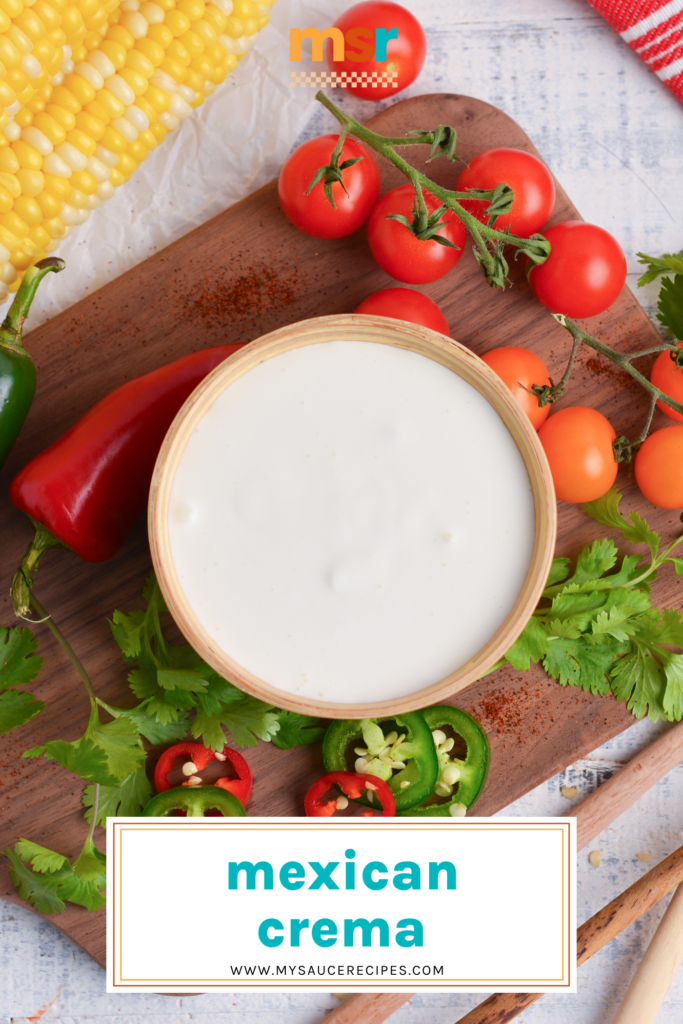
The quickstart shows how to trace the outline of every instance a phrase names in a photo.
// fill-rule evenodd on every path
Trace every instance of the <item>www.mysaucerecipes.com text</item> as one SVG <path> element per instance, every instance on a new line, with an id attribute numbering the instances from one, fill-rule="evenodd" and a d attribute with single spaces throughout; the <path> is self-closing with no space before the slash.
<path id="1" fill-rule="evenodd" d="M 444 966 L 418 965 L 410 967 L 403 965 L 369 965 L 292 965 L 258 966 L 246 965 L 230 966 L 230 974 L 235 977 L 245 976 L 268 977 L 300 977 L 313 975 L 325 977 L 372 977 L 376 978 L 393 977 L 444 976 Z"/>

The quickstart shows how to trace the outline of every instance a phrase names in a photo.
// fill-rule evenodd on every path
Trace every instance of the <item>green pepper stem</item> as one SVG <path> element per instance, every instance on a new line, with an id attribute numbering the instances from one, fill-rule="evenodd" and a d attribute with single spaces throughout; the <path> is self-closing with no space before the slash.
<path id="1" fill-rule="evenodd" d="M 65 261 L 56 257 L 49 257 L 40 261 L 26 270 L 20 285 L 0 330 L 0 343 L 13 348 L 21 348 L 23 325 L 27 317 L 38 287 L 40 283 L 48 272 L 61 272 L 65 267 Z"/>
<path id="2" fill-rule="evenodd" d="M 52 534 L 50 530 L 41 523 L 28 516 L 35 529 L 35 534 L 28 547 L 20 565 L 12 580 L 11 593 L 15 614 L 18 618 L 28 621 L 27 617 L 31 603 L 31 591 L 34 583 L 33 576 L 44 553 L 48 548 L 55 547 L 68 548 L 65 544 Z"/>
<path id="3" fill-rule="evenodd" d="M 32 593 L 30 599 L 30 604 L 34 608 L 65 652 L 74 666 L 84 685 L 90 698 L 92 708 L 96 711 L 97 705 L 97 699 L 89 676 L 83 665 L 66 638 L 53 621 L 45 609 Z"/>

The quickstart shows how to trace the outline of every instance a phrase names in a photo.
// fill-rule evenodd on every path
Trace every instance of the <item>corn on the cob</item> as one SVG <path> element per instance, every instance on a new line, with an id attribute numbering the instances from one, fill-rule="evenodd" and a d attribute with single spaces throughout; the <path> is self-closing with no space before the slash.
<path id="1" fill-rule="evenodd" d="M 0 302 L 15 289 L 24 270 L 47 254 L 138 168 L 145 156 L 198 107 L 245 55 L 260 29 L 268 23 L 271 0 L 0 0 Z"/>

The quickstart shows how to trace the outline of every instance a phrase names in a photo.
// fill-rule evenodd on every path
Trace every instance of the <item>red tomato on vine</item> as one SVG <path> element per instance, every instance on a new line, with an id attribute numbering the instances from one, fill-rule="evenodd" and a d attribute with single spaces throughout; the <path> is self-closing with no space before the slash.
<path id="1" fill-rule="evenodd" d="M 332 71 L 354 76 L 355 80 L 344 82 L 344 88 L 363 99 L 376 100 L 394 96 L 413 82 L 421 71 L 426 56 L 426 39 L 420 24 L 412 14 L 398 4 L 384 0 L 370 0 L 352 6 L 336 21 L 334 26 L 344 34 L 344 60 L 334 60 L 334 40 L 327 40 L 327 62 Z M 397 86 L 378 77 L 384 71 L 396 72 Z M 388 33 L 378 38 L 377 30 L 397 29 L 396 38 L 388 38 Z M 386 57 L 382 52 L 382 39 L 386 39 Z M 383 83 L 373 86 L 372 81 Z"/>
<path id="2" fill-rule="evenodd" d="M 377 166 L 370 152 L 358 141 L 352 138 L 345 140 L 338 162 L 343 183 L 338 181 L 331 182 L 331 192 L 334 203 L 334 208 L 325 193 L 325 183 L 322 179 L 307 193 L 318 169 L 330 165 L 331 158 L 339 139 L 339 135 L 325 135 L 309 141 L 296 149 L 283 166 L 278 182 L 278 192 L 282 209 L 288 218 L 297 228 L 314 237 L 327 239 L 343 237 L 356 231 L 365 224 L 380 194 L 380 178 Z M 345 161 L 358 159 L 352 166 L 342 168 Z"/>
<path id="3" fill-rule="evenodd" d="M 669 351 L 663 351 L 658 356 L 653 366 L 650 379 L 654 385 L 680 403 L 683 403 L 683 369 L 678 368 Z M 683 415 L 664 403 L 662 400 L 658 400 L 657 405 L 666 416 L 678 422 L 683 424 Z"/>
<path id="4" fill-rule="evenodd" d="M 683 425 L 671 425 L 655 431 L 643 442 L 636 456 L 635 463 L 635 473 L 637 484 L 645 498 L 658 507 L 668 509 L 683 508 Z"/>
<path id="5" fill-rule="evenodd" d="M 412 220 L 415 192 L 411 183 L 393 189 L 380 198 L 373 210 L 368 225 L 368 239 L 373 256 L 382 269 L 397 280 L 410 284 L 422 284 L 432 282 L 442 277 L 454 267 L 462 256 L 466 240 L 466 230 L 463 224 L 452 211 L 446 210 L 438 220 L 445 223 L 438 230 L 438 234 L 452 245 L 445 245 L 432 239 L 421 240 L 403 223 L 392 218 L 395 214 Z M 425 191 L 424 196 L 428 214 L 433 215 L 441 205 L 433 195 Z"/>
<path id="6" fill-rule="evenodd" d="M 539 431 L 539 437 L 549 462 L 557 498 L 569 502 L 577 503 L 595 500 L 607 492 L 615 481 L 618 469 L 612 446 L 616 433 L 607 419 L 597 410 L 586 407 L 577 406 L 562 409 L 550 417 Z"/>
<path id="7" fill-rule="evenodd" d="M 473 189 L 489 190 L 504 182 L 514 191 L 514 199 L 510 213 L 499 215 L 493 225 L 498 231 L 508 228 L 513 235 L 527 237 L 541 230 L 550 218 L 555 202 L 555 189 L 553 177 L 542 161 L 535 156 L 522 150 L 501 147 L 486 151 L 476 156 L 462 172 L 457 185 L 458 191 Z M 467 200 L 460 203 L 482 223 L 487 223 L 485 212 L 489 204 L 479 200 Z"/>
<path id="8" fill-rule="evenodd" d="M 540 407 L 538 398 L 529 391 L 533 385 L 550 386 L 551 383 L 547 368 L 542 360 L 534 353 L 521 347 L 505 346 L 487 352 L 480 358 L 502 379 L 531 421 L 535 429 L 539 430 L 549 415 L 550 404 Z"/>
<path id="9" fill-rule="evenodd" d="M 403 288 L 387 288 L 369 296 L 356 308 L 356 313 L 380 316 L 406 321 L 426 327 L 448 336 L 450 332 L 449 326 L 439 306 L 427 296 L 411 289 Z"/>
<path id="10" fill-rule="evenodd" d="M 548 227 L 543 233 L 552 246 L 550 255 L 543 264 L 533 266 L 529 274 L 529 281 L 536 298 L 553 312 L 580 319 L 591 317 L 605 311 L 619 296 L 625 283 L 627 269 L 625 256 L 616 240 L 605 229 L 580 221 L 569 221 Z"/>

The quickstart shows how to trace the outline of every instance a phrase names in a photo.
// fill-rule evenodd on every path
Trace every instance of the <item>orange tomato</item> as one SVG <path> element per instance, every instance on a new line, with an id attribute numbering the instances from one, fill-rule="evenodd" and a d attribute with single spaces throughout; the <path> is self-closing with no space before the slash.
<path id="1" fill-rule="evenodd" d="M 659 355 L 653 366 L 650 379 L 653 384 L 679 402 L 683 404 L 683 369 L 678 369 L 669 351 L 663 351 Z M 683 415 L 659 400 L 657 404 L 661 411 L 670 418 L 683 424 Z"/>
<path id="2" fill-rule="evenodd" d="M 504 346 L 487 352 L 481 358 L 502 379 L 531 421 L 536 430 L 539 430 L 549 415 L 550 405 L 539 407 L 538 399 L 528 391 L 534 384 L 543 385 L 551 385 L 547 368 L 541 359 L 531 351 L 520 347 Z"/>
<path id="3" fill-rule="evenodd" d="M 606 493 L 616 480 L 618 466 L 614 458 L 612 443 L 616 434 L 608 420 L 598 411 L 587 407 L 577 406 L 562 409 L 551 416 L 538 432 L 549 463 L 558 499 L 574 503 L 592 501 Z"/>
<path id="4" fill-rule="evenodd" d="M 683 425 L 672 425 L 653 432 L 644 442 L 638 452 L 635 461 L 635 474 L 637 483 L 642 493 L 652 504 L 665 509 L 677 509 L 683 507 Z"/>

